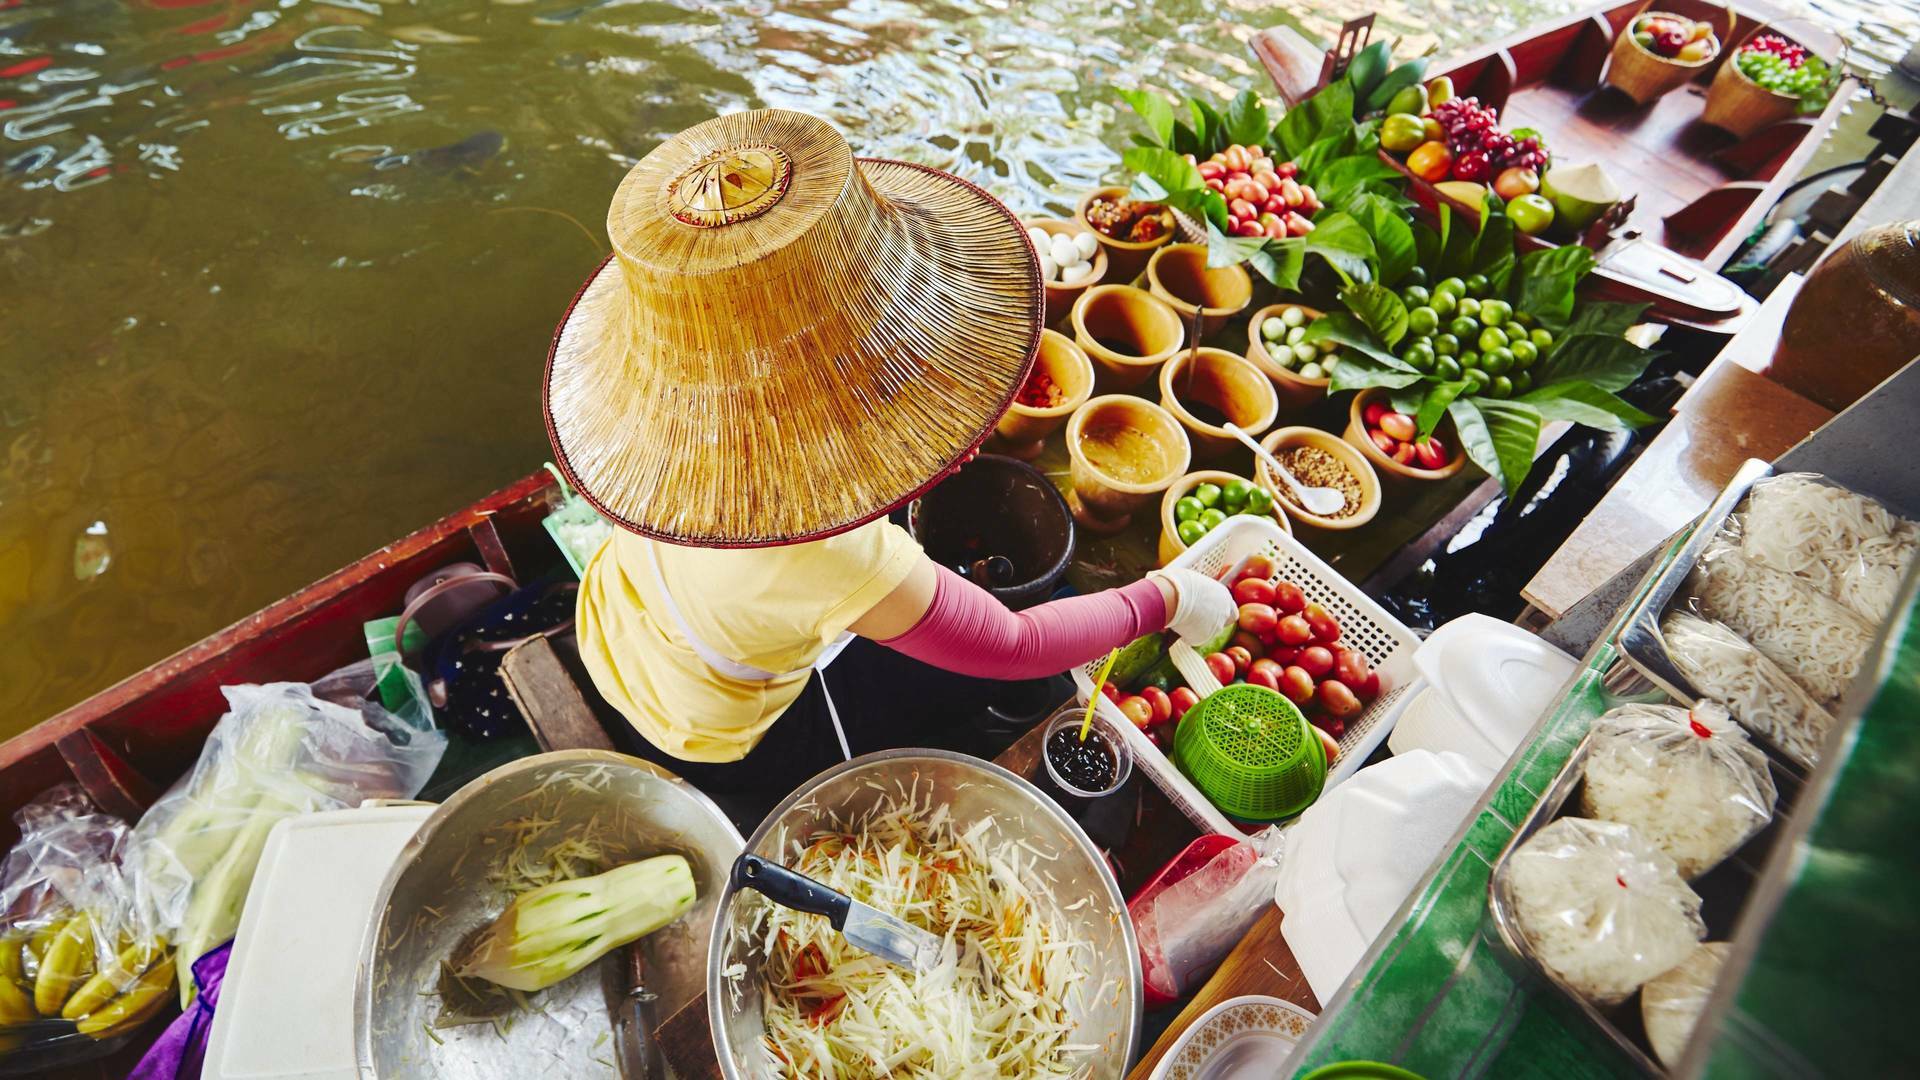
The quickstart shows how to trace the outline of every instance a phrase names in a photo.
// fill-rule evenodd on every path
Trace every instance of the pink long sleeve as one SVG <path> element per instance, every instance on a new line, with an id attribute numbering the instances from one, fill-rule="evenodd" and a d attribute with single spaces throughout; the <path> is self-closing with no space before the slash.
<path id="1" fill-rule="evenodd" d="M 879 644 L 941 669 L 975 677 L 1013 680 L 1056 674 L 1089 661 L 1144 634 L 1165 629 L 1168 616 L 1164 596 L 1150 579 L 1088 596 L 1064 598 L 1017 613 L 1008 610 L 997 598 L 944 567 L 939 567 L 935 593 L 927 612 L 910 631 Z"/>

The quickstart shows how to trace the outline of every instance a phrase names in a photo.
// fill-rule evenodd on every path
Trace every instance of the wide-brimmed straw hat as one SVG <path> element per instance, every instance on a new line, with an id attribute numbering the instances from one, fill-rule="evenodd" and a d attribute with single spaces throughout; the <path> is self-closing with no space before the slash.
<path id="1" fill-rule="evenodd" d="M 684 131 L 648 154 L 619 184 L 607 218 L 613 253 L 584 285 L 557 330 L 548 358 L 543 397 L 547 426 L 560 466 L 587 499 L 614 522 L 652 538 L 701 546 L 768 546 L 824 537 L 872 520 L 923 491 L 985 439 L 1025 378 L 1037 348 L 1044 304 L 1037 257 L 1018 222 L 1002 204 L 973 184 L 920 165 L 855 157 L 845 139 L 825 121 L 796 111 L 760 110 L 719 117 Z"/>

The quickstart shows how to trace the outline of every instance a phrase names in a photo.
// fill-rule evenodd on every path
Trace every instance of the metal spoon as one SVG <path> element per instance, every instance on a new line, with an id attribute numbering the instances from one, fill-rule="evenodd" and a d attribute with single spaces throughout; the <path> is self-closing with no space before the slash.
<path id="1" fill-rule="evenodd" d="M 1299 505 L 1308 512 L 1320 517 L 1327 517 L 1338 512 L 1345 506 L 1346 496 L 1338 490 L 1330 487 L 1310 487 L 1301 483 L 1271 454 L 1248 434 L 1229 421 L 1222 425 L 1228 432 L 1245 445 L 1279 477 L 1286 482 Z"/>

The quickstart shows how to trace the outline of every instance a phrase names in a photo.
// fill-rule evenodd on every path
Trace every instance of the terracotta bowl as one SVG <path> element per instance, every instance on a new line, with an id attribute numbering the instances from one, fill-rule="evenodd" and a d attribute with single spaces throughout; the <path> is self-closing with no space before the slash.
<path id="1" fill-rule="evenodd" d="M 1043 329 L 1033 371 L 1046 373 L 1065 394 L 1061 404 L 1044 408 L 1029 407 L 1016 402 L 1010 405 L 996 427 L 997 440 L 1008 455 L 1028 461 L 1038 456 L 1044 447 L 1044 440 L 1060 428 L 1071 414 L 1091 396 L 1094 380 L 1093 366 L 1085 351 L 1063 334 Z"/>
<path id="2" fill-rule="evenodd" d="M 1161 531 L 1158 546 L 1158 561 L 1162 567 L 1189 548 L 1177 535 L 1174 513 L 1175 504 L 1200 484 L 1210 482 L 1220 486 L 1232 480 L 1248 481 L 1248 478 L 1217 470 L 1200 470 L 1181 477 L 1170 486 L 1162 496 L 1160 511 Z M 1291 534 L 1291 525 L 1276 500 L 1272 516 L 1281 529 Z"/>
<path id="3" fill-rule="evenodd" d="M 1143 399 L 1123 394 L 1096 397 L 1083 404 L 1068 422 L 1067 433 L 1072 489 L 1068 503 L 1078 523 L 1098 534 L 1115 534 L 1128 526 L 1132 515 L 1187 472 L 1191 454 L 1185 431 L 1171 413 Z M 1125 432 L 1140 456 L 1131 459 L 1136 466 L 1122 473 L 1115 466 L 1125 459 L 1095 448 L 1112 445 L 1110 435 L 1117 430 Z"/>
<path id="4" fill-rule="evenodd" d="M 1191 409 L 1205 406 L 1255 437 L 1272 425 L 1278 413 L 1278 399 L 1272 383 L 1249 361 L 1236 354 L 1216 348 L 1181 349 L 1162 366 L 1159 377 L 1160 403 L 1186 427 L 1196 458 L 1215 459 L 1242 445 L 1222 426 L 1201 419 Z"/>
<path id="5" fill-rule="evenodd" d="M 1045 318 L 1047 327 L 1057 325 L 1068 316 L 1075 302 L 1089 287 L 1102 283 L 1109 267 L 1107 251 L 1104 247 L 1096 249 L 1090 274 L 1072 286 L 1050 282 L 1045 285 Z M 1039 228 L 1050 236 L 1066 235 L 1071 236 L 1081 233 L 1093 233 L 1099 239 L 1098 233 L 1078 222 L 1049 218 L 1024 219 L 1022 225 Z"/>
<path id="6" fill-rule="evenodd" d="M 1344 465 L 1358 480 L 1360 489 L 1360 506 L 1356 512 L 1343 518 L 1325 518 L 1309 513 L 1294 503 L 1289 487 L 1273 473 L 1263 461 L 1256 461 L 1257 481 L 1273 494 L 1276 508 L 1301 525 L 1316 529 L 1335 531 L 1354 529 L 1366 524 L 1376 516 L 1382 502 L 1382 487 L 1380 478 L 1367 459 L 1340 438 L 1318 428 L 1295 426 L 1277 429 L 1262 439 L 1262 446 L 1271 453 L 1297 446 L 1311 446 L 1330 454 Z M 1303 483 L 1312 483 L 1305 478 L 1300 478 Z"/>
<path id="7" fill-rule="evenodd" d="M 1094 232 L 1108 258 L 1107 280 L 1114 282 L 1130 282 L 1141 273 L 1154 251 L 1173 240 L 1173 230 L 1153 241 L 1132 242 L 1113 239 L 1093 228 L 1086 217 L 1088 205 L 1096 198 L 1119 199 L 1127 197 L 1128 189 L 1124 187 L 1103 187 L 1090 192 L 1082 198 L 1076 210 L 1075 220 L 1077 224 Z"/>
<path id="8" fill-rule="evenodd" d="M 1434 434 L 1446 447 L 1452 456 L 1447 465 L 1440 469 L 1430 470 L 1401 464 L 1382 452 L 1366 434 L 1363 415 L 1366 405 L 1373 401 L 1386 401 L 1387 391 L 1375 387 L 1356 394 L 1350 403 L 1348 424 L 1343 434 L 1344 440 L 1359 450 L 1382 477 L 1390 482 L 1409 482 L 1442 480 L 1454 476 L 1466 465 L 1467 457 L 1451 417 L 1442 419 Z"/>
<path id="9" fill-rule="evenodd" d="M 1184 342 L 1184 330 L 1177 312 L 1164 301 L 1139 288 L 1108 283 L 1087 289 L 1075 304 L 1070 315 L 1076 341 L 1096 365 L 1097 382 L 1102 391 L 1127 390 L 1144 383 Z"/>
<path id="10" fill-rule="evenodd" d="M 1196 311 L 1199 315 L 1202 339 L 1218 331 L 1229 319 L 1246 308 L 1252 299 L 1252 278 L 1243 266 L 1209 267 L 1207 244 L 1169 244 L 1154 252 L 1148 263 L 1147 272 L 1150 291 L 1174 307 L 1184 326 L 1192 326 Z"/>
<path id="11" fill-rule="evenodd" d="M 1259 329 L 1267 318 L 1277 316 L 1288 307 L 1300 308 L 1311 320 L 1321 317 L 1321 311 L 1303 304 L 1291 303 L 1276 303 L 1264 307 L 1255 312 L 1249 324 L 1249 343 L 1246 356 L 1273 384 L 1283 408 L 1292 413 L 1305 409 L 1327 396 L 1330 378 L 1307 379 L 1280 364 L 1268 350 Z"/>

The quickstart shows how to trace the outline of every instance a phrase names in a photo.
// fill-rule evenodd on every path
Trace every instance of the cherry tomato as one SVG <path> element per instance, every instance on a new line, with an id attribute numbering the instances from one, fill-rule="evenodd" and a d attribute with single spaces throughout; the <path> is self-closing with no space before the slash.
<path id="1" fill-rule="evenodd" d="M 1172 713 L 1175 720 L 1181 719 L 1198 701 L 1198 694 L 1191 688 L 1182 686 L 1173 690 L 1169 696 L 1172 709 Z"/>
<path id="2" fill-rule="evenodd" d="M 1316 695 L 1316 700 L 1331 718 L 1342 719 L 1360 711 L 1360 702 L 1351 688 L 1335 679 L 1326 679 L 1319 684 Z"/>
<path id="3" fill-rule="evenodd" d="M 1217 652 L 1208 655 L 1205 659 L 1207 666 L 1216 679 L 1223 685 L 1233 683 L 1235 675 L 1235 665 L 1233 659 L 1224 652 Z"/>
<path id="4" fill-rule="evenodd" d="M 1239 606 L 1238 623 L 1240 629 L 1259 635 L 1273 630 L 1279 617 L 1273 606 L 1262 603 L 1244 603 Z"/>
<path id="5" fill-rule="evenodd" d="M 1251 578 L 1268 579 L 1272 577 L 1274 568 L 1271 558 L 1265 555 L 1256 555 L 1248 557 L 1239 575 L 1239 581 Z"/>
<path id="6" fill-rule="evenodd" d="M 1380 674 L 1376 671 L 1369 671 L 1366 678 L 1360 686 L 1354 688 L 1357 695 L 1362 701 L 1370 703 L 1378 698 L 1382 689 Z"/>
<path id="7" fill-rule="evenodd" d="M 1252 604 L 1272 605 L 1275 598 L 1275 589 L 1272 583 L 1263 578 L 1243 578 L 1233 586 L 1232 592 L 1236 602 L 1241 605 Z"/>
<path id="8" fill-rule="evenodd" d="M 1334 668 L 1336 659 L 1331 650 L 1324 646 L 1314 645 L 1300 650 L 1298 657 L 1296 662 L 1316 680 L 1324 677 Z"/>
<path id="9" fill-rule="evenodd" d="M 1173 739 L 1174 729 L 1172 725 L 1162 725 L 1149 729 L 1148 734 L 1155 747 L 1165 754 L 1170 754 L 1173 749 Z"/>
<path id="10" fill-rule="evenodd" d="M 1274 595 L 1273 606 L 1283 615 L 1292 615 L 1302 613 L 1307 603 L 1304 592 L 1296 585 L 1287 581 L 1280 581 L 1274 585 Z"/>
<path id="11" fill-rule="evenodd" d="M 1280 641 L 1289 645 L 1302 646 L 1314 640 L 1315 636 L 1313 627 L 1309 620 L 1300 615 L 1287 615 L 1276 623 L 1276 633 Z"/>
<path id="12" fill-rule="evenodd" d="M 1404 442 L 1413 440 L 1416 434 L 1416 427 L 1414 419 L 1400 412 L 1387 411 L 1382 413 L 1377 425 L 1382 431 L 1395 440 Z"/>
<path id="13" fill-rule="evenodd" d="M 1249 668 L 1253 659 L 1250 651 L 1240 646 L 1231 646 L 1223 651 L 1233 661 L 1235 674 L 1239 676 L 1244 675 Z"/>
<path id="14" fill-rule="evenodd" d="M 1334 678 L 1357 693 L 1364 684 L 1370 672 L 1370 668 L 1364 655 L 1355 650 L 1347 649 L 1339 649 L 1335 655 Z"/>
<path id="15" fill-rule="evenodd" d="M 1301 614 L 1310 629 L 1311 639 L 1316 643 L 1329 645 L 1339 639 L 1341 632 L 1340 624 L 1320 604 L 1308 603 Z"/>
<path id="16" fill-rule="evenodd" d="M 1155 725 L 1167 723 L 1172 717 L 1173 710 L 1171 698 L 1168 693 L 1158 687 L 1149 685 L 1142 689 L 1139 696 L 1147 702 L 1152 710 L 1150 723 Z"/>
<path id="17" fill-rule="evenodd" d="M 1153 715 L 1153 707 L 1143 696 L 1130 695 L 1120 700 L 1119 709 L 1135 726 L 1144 730 L 1151 726 Z"/>
<path id="18" fill-rule="evenodd" d="M 1233 647 L 1238 647 L 1246 650 L 1250 656 L 1257 660 L 1266 654 L 1266 646 L 1259 636 L 1243 630 L 1235 633 L 1230 643 Z"/>
<path id="19" fill-rule="evenodd" d="M 1442 444 L 1435 438 L 1429 438 L 1416 445 L 1416 457 L 1420 467 L 1429 470 L 1444 468 L 1448 462 L 1447 452 Z"/>
<path id="20" fill-rule="evenodd" d="M 1279 691 L 1296 705 L 1304 706 L 1312 700 L 1315 689 L 1313 678 L 1306 670 L 1298 666 L 1290 666 L 1283 670 L 1278 687 Z"/>
<path id="21" fill-rule="evenodd" d="M 1416 458 L 1416 449 L 1412 443 L 1404 442 L 1397 444 L 1391 456 L 1396 463 L 1411 466 L 1415 464 Z"/>
<path id="22" fill-rule="evenodd" d="M 1102 694 L 1118 706 L 1123 696 L 1118 688 L 1113 682 L 1106 682 L 1101 685 L 1100 690 Z"/>
<path id="23" fill-rule="evenodd" d="M 1274 661 L 1265 658 L 1255 661 L 1248 671 L 1246 677 L 1247 684 L 1259 686 L 1278 691 L 1280 687 L 1280 677 L 1284 669 Z"/>

